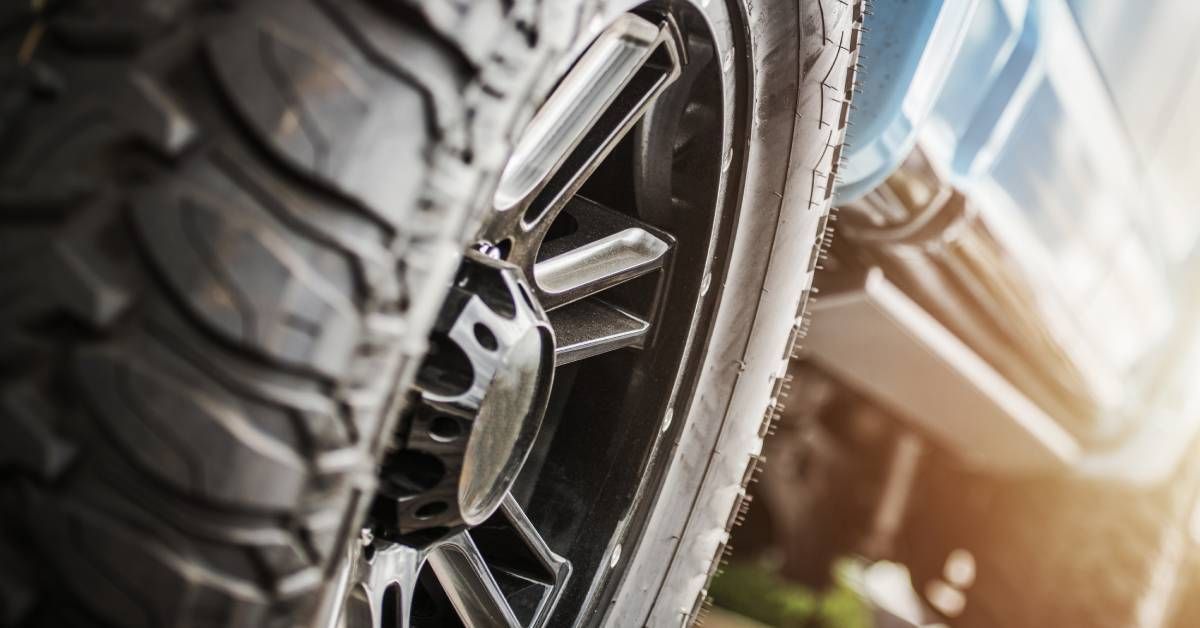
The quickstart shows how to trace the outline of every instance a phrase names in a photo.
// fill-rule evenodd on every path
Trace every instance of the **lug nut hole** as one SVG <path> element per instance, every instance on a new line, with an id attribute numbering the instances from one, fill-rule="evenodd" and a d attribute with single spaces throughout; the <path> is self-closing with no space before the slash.
<path id="1" fill-rule="evenodd" d="M 463 429 L 459 421 L 451 416 L 438 415 L 432 419 L 429 426 L 429 434 L 435 440 L 441 442 L 448 442 L 456 440 L 462 435 Z"/>
<path id="2" fill-rule="evenodd" d="M 473 327 L 473 332 L 476 339 L 484 348 L 490 351 L 495 351 L 498 347 L 498 342 L 496 337 L 488 327 L 481 323 L 476 323 Z"/>
<path id="3" fill-rule="evenodd" d="M 496 250 L 501 260 L 507 260 L 511 253 L 513 246 L 513 242 L 511 238 L 505 238 L 495 244 Z"/>
<path id="4" fill-rule="evenodd" d="M 420 450 L 406 449 L 391 453 L 384 461 L 382 478 L 384 483 L 381 488 L 394 497 L 400 498 L 419 494 L 432 488 L 441 482 L 445 474 L 445 465 L 435 456 Z"/>

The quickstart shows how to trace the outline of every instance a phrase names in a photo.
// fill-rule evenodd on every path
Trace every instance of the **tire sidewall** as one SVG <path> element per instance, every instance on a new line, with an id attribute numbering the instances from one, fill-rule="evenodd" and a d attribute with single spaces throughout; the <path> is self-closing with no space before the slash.
<path id="1" fill-rule="evenodd" d="M 714 289 L 721 289 L 691 403 L 682 392 L 677 403 L 688 408 L 655 454 L 670 457 L 661 485 L 642 496 L 647 507 L 641 527 L 635 518 L 628 528 L 641 536 L 617 568 L 621 578 L 605 610 L 596 612 L 608 626 L 677 625 L 692 620 L 728 538 L 727 530 L 745 497 L 745 486 L 760 454 L 766 425 L 774 414 L 812 275 L 811 258 L 817 253 L 828 205 L 827 194 L 817 182 L 831 166 L 829 152 L 843 137 L 830 106 L 841 93 L 825 84 L 823 68 L 836 69 L 846 58 L 831 45 L 811 4 L 775 1 L 701 4 L 715 33 L 726 32 L 721 53 L 725 73 L 740 72 L 746 98 L 743 110 L 748 142 L 741 180 L 728 183 L 741 189 L 734 219 L 734 235 L 725 277 L 713 279 Z M 849 7 L 838 2 L 825 7 L 825 24 L 849 24 Z"/>

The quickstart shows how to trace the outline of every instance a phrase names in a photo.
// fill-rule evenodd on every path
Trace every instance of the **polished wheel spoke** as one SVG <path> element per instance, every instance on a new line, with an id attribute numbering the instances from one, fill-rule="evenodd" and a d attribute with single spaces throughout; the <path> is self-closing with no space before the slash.
<path id="1" fill-rule="evenodd" d="M 507 521 L 515 534 L 523 543 L 537 561 L 543 567 L 553 583 L 557 585 L 562 583 L 569 577 L 571 570 L 569 562 L 554 552 L 550 548 L 514 497 L 510 494 L 506 498 L 501 507 L 501 513 Z"/>
<path id="2" fill-rule="evenodd" d="M 510 494 L 493 518 L 469 531 L 458 534 L 437 545 L 429 554 L 429 564 L 459 617 L 468 626 L 522 626 L 539 625 L 551 611 L 563 584 L 570 575 L 570 564 L 551 550 Z"/>
<path id="3" fill-rule="evenodd" d="M 669 248 L 667 243 L 643 229 L 631 228 L 605 237 L 540 263 L 535 268 L 535 274 L 540 288 L 551 297 L 544 306 L 550 309 L 573 302 L 634 278 L 659 269 Z"/>
<path id="4" fill-rule="evenodd" d="M 336 625 L 342 628 L 408 628 L 410 624 L 411 608 L 420 569 L 426 558 L 424 551 L 397 544 L 384 544 L 368 552 L 356 545 L 344 569 L 347 575 L 342 616 Z"/>
<path id="5" fill-rule="evenodd" d="M 541 253 L 544 257 L 534 265 L 534 277 L 543 307 L 548 311 L 593 295 L 619 284 L 662 268 L 674 241 L 670 236 L 628 216 L 608 209 L 584 198 L 576 197 L 571 200 L 567 212 L 575 226 L 571 234 L 544 243 Z"/>
<path id="6" fill-rule="evenodd" d="M 338 609 L 340 614 L 318 622 L 324 628 L 409 628 L 415 610 L 421 607 L 419 586 L 444 600 L 434 612 L 453 615 L 468 627 L 519 627 L 540 625 L 552 610 L 571 571 L 570 564 L 551 550 L 512 495 L 506 495 L 498 512 L 482 524 L 439 541 L 421 550 L 398 543 L 374 541 L 365 547 L 355 542 L 341 566 L 335 584 L 337 599 L 344 600 Z"/>
<path id="7" fill-rule="evenodd" d="M 462 533 L 440 544 L 431 552 L 428 560 L 460 618 L 466 626 L 482 628 L 499 627 L 520 627 L 519 622 L 479 549 L 468 533 Z"/>
<path id="8" fill-rule="evenodd" d="M 625 14 L 605 31 L 572 68 L 530 124 L 503 173 L 495 198 L 496 208 L 501 211 L 519 208 L 527 225 L 552 219 L 554 214 L 645 112 L 650 103 L 680 74 L 680 58 L 670 28 L 665 24 L 657 25 L 631 14 Z"/>
<path id="9" fill-rule="evenodd" d="M 570 310 L 556 315 L 557 363 L 564 364 L 625 347 L 640 346 L 649 326 L 643 318 L 604 302 L 576 304 L 608 289 L 663 268 L 675 241 L 670 236 L 624 213 L 610 209 L 576 194 L 584 183 L 643 116 L 661 93 L 681 76 L 683 66 L 675 29 L 667 19 L 657 24 L 632 14 L 625 14 L 604 31 L 572 67 L 531 122 L 504 171 L 493 203 L 497 210 L 481 237 L 495 246 L 496 253 L 525 270 L 533 281 L 538 301 L 548 313 L 570 305 Z"/>

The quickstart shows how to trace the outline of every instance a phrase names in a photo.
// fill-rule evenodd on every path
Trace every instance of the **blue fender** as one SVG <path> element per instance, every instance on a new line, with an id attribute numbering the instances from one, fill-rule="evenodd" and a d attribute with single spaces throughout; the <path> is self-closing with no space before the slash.
<path id="1" fill-rule="evenodd" d="M 846 160 L 839 171 L 841 182 L 837 192 L 837 203 L 844 203 L 859 198 L 884 180 L 913 149 L 920 127 L 932 109 L 961 46 L 979 0 L 874 0 L 863 53 L 860 91 L 855 97 L 851 126 L 847 134 Z"/>

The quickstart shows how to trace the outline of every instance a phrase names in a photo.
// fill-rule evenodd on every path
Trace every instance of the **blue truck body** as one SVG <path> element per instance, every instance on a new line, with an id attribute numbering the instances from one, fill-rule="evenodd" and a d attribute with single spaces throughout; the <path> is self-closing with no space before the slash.
<path id="1" fill-rule="evenodd" d="M 1046 301 L 1041 305 L 1086 363 L 1111 380 L 1121 410 L 1098 420 L 1103 429 L 1119 434 L 1130 421 L 1156 415 L 1190 436 L 1197 422 L 1180 418 L 1200 414 L 1192 395 L 1164 392 L 1163 372 L 1193 378 L 1200 370 L 1189 366 L 1200 351 L 1196 336 L 1197 243 L 1200 233 L 1200 176 L 1195 175 L 1200 131 L 1192 121 L 1200 101 L 1200 38 L 1200 4 L 1184 0 L 1147 3 L 1141 0 L 873 0 L 853 121 L 848 137 L 837 203 L 853 202 L 886 179 L 914 149 L 920 149 L 941 176 L 963 192 L 1027 271 Z M 1175 430 L 1162 427 L 1163 439 Z"/>

